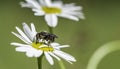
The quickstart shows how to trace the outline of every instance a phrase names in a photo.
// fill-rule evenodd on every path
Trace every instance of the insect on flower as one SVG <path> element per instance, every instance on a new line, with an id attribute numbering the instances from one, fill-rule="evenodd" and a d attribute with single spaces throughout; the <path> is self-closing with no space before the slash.
<path id="1" fill-rule="evenodd" d="M 13 36 L 14 35 L 24 42 L 24 43 L 13 42 L 11 43 L 10 44 L 17 47 L 14 49 L 18 52 L 23 52 L 25 53 L 27 57 L 37 57 L 37 58 L 42 56 L 43 55 L 44 55 L 48 62 L 52 65 L 54 64 L 54 62 L 53 57 L 57 59 L 59 62 L 61 59 L 61 58 L 66 61 L 72 64 L 72 63 L 77 61 L 76 60 L 74 57 L 67 53 L 61 50 L 62 49 L 70 46 L 68 45 L 60 45 L 59 43 L 55 42 L 53 42 L 56 37 L 56 35 L 45 32 L 41 32 L 39 33 L 37 32 L 35 27 L 33 23 L 30 24 L 30 26 L 25 23 L 21 24 L 23 25 L 23 30 L 18 27 L 16 27 L 16 29 L 18 32 L 19 33 L 12 32 Z M 39 39 L 38 43 L 33 42 L 36 41 L 35 37 L 37 36 L 38 41 Z M 52 42 L 49 44 L 48 46 L 48 42 Z M 43 41 L 45 42 L 42 42 Z"/>
<path id="2" fill-rule="evenodd" d="M 39 40 L 43 40 L 41 41 L 45 43 L 45 41 L 47 41 L 47 45 L 51 44 L 50 43 L 55 41 L 55 38 L 59 38 L 54 34 L 49 33 L 42 31 L 44 32 L 37 33 L 36 36 L 36 43 L 40 42 L 39 41 Z"/>

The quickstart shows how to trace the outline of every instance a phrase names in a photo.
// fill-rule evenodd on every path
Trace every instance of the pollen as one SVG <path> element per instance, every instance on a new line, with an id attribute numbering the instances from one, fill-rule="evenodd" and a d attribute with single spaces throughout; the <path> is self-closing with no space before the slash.
<path id="1" fill-rule="evenodd" d="M 41 43 L 32 43 L 32 45 L 31 43 L 32 47 L 38 50 L 40 50 L 48 52 L 50 51 L 50 52 L 54 51 L 54 48 L 45 44 Z"/>
<path id="2" fill-rule="evenodd" d="M 47 7 L 43 6 L 42 9 L 46 14 L 60 14 L 61 13 L 61 9 L 56 7 Z"/>
<path id="3" fill-rule="evenodd" d="M 47 52 L 49 51 L 52 52 L 54 49 L 51 47 L 43 47 L 39 49 Z"/>

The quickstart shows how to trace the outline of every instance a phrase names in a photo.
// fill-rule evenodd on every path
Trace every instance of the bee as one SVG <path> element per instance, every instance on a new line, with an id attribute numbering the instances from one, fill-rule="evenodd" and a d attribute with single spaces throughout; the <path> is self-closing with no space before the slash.
<path id="1" fill-rule="evenodd" d="M 55 41 L 55 38 L 59 38 L 54 34 L 53 34 L 45 32 L 39 32 L 41 33 L 37 33 L 36 36 L 36 42 L 39 42 L 39 40 L 42 40 L 46 45 L 45 41 L 47 41 L 48 46 L 50 43 Z"/>

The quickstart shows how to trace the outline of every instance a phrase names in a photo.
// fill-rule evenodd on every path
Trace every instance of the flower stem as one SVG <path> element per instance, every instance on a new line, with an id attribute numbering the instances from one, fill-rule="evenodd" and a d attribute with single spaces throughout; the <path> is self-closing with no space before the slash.
<path id="1" fill-rule="evenodd" d="M 38 69 L 42 69 L 42 61 L 43 55 L 41 55 L 41 56 L 37 58 L 38 65 Z"/>
<path id="2" fill-rule="evenodd" d="M 97 69 L 97 67 L 101 60 L 108 54 L 115 51 L 120 50 L 120 40 L 115 41 L 111 42 L 110 42 L 104 45 L 97 49 L 90 59 L 88 63 L 87 69 Z"/>
<path id="3" fill-rule="evenodd" d="M 59 62 L 60 69 L 61 68 L 62 69 L 66 69 L 61 59 Z"/>
<path id="4" fill-rule="evenodd" d="M 59 65 L 61 69 L 66 69 L 62 61 L 59 61 Z M 48 26 L 49 30 L 49 33 L 54 34 L 53 32 L 53 28 Z"/>
<path id="5" fill-rule="evenodd" d="M 53 28 L 48 26 L 49 30 L 50 33 L 53 34 Z"/>

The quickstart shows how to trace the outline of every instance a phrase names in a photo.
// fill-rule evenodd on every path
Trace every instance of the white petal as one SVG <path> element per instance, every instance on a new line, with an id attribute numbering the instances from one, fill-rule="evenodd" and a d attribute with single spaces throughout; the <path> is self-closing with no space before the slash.
<path id="1" fill-rule="evenodd" d="M 60 46 L 55 46 L 58 48 L 65 48 L 70 46 L 68 45 L 64 45 Z"/>
<path id="2" fill-rule="evenodd" d="M 55 64 L 54 63 L 54 62 L 51 56 L 46 52 L 44 52 L 46 58 L 51 65 Z"/>
<path id="3" fill-rule="evenodd" d="M 28 41 L 26 42 L 32 43 L 30 40 L 23 32 L 20 28 L 16 27 L 17 30 L 22 37 Z"/>
<path id="4" fill-rule="evenodd" d="M 28 25 L 26 23 L 22 23 L 23 27 L 23 29 L 25 33 L 29 38 L 30 39 L 32 40 L 32 32 Z"/>
<path id="5" fill-rule="evenodd" d="M 46 16 L 45 14 L 45 19 L 47 23 L 50 27 L 56 27 L 58 20 L 57 16 L 54 14 L 47 14 Z"/>
<path id="6" fill-rule="evenodd" d="M 36 57 L 40 57 L 43 53 L 43 51 L 40 51 L 40 50 L 36 52 L 34 56 Z"/>
<path id="7" fill-rule="evenodd" d="M 82 19 L 85 19 L 84 14 L 83 15 L 82 11 L 75 11 L 67 10 L 63 10 L 63 14 L 74 16 Z"/>
<path id="8" fill-rule="evenodd" d="M 36 55 L 37 52 L 38 54 L 38 50 L 32 47 L 27 47 L 26 55 L 29 57 L 37 57 L 38 55 L 39 54 Z"/>
<path id="9" fill-rule="evenodd" d="M 35 12 L 34 15 L 39 16 L 41 16 L 45 14 L 44 10 L 43 12 L 42 9 L 33 9 L 31 10 Z"/>
<path id="10" fill-rule="evenodd" d="M 57 50 L 53 52 L 55 53 L 55 54 L 60 57 L 69 62 L 69 63 L 76 62 L 75 58 L 72 56 L 66 53 L 59 50 L 60 51 Z"/>
<path id="11" fill-rule="evenodd" d="M 23 44 L 15 42 L 13 42 L 9 44 L 16 46 L 23 47 L 29 46 L 27 47 L 31 46 L 29 45 Z"/>
<path id="12" fill-rule="evenodd" d="M 38 57 L 42 55 L 43 51 L 41 51 L 31 47 L 32 48 L 29 48 L 27 52 L 31 53 L 32 54 L 34 55 L 31 57 Z"/>
<path id="13" fill-rule="evenodd" d="M 58 43 L 54 43 L 56 42 L 52 43 L 51 42 L 51 46 L 55 48 L 56 49 L 57 47 L 57 49 L 69 47 L 69 45 L 62 45 L 62 46 Z"/>
<path id="14" fill-rule="evenodd" d="M 38 1 L 41 5 L 45 5 L 45 4 L 44 0 L 38 0 Z"/>
<path id="15" fill-rule="evenodd" d="M 33 23 L 31 23 L 31 29 L 34 35 L 35 34 L 37 33 L 35 27 Z"/>
<path id="16" fill-rule="evenodd" d="M 62 8 L 63 4 L 63 2 L 59 0 L 55 1 L 53 1 L 52 6 L 55 7 Z"/>
<path id="17" fill-rule="evenodd" d="M 18 47 L 17 46 L 16 51 L 21 52 L 27 52 L 28 51 L 28 47 Z"/>
<path id="18" fill-rule="evenodd" d="M 20 39 L 27 44 L 30 44 L 26 39 L 16 33 L 12 32 L 12 34 L 13 34 Z"/>
<path id="19" fill-rule="evenodd" d="M 49 7 L 52 6 L 52 1 L 50 0 L 44 0 L 46 5 Z"/>
<path id="20" fill-rule="evenodd" d="M 31 29 L 30 28 L 26 23 L 22 23 L 23 27 L 23 29 L 30 33 L 31 33 Z"/>
<path id="21" fill-rule="evenodd" d="M 85 19 L 85 18 L 82 12 L 82 7 L 80 6 L 75 6 L 75 4 L 70 3 L 72 4 L 67 4 L 62 7 L 62 13 L 68 15 L 69 15 L 83 19 Z"/>
<path id="22" fill-rule="evenodd" d="M 31 7 L 38 8 L 40 7 L 40 4 L 35 0 L 26 0 L 27 3 L 31 5 Z"/>
<path id="23" fill-rule="evenodd" d="M 71 11 L 78 11 L 82 10 L 82 7 L 80 6 L 63 6 L 63 9 Z"/>
<path id="24" fill-rule="evenodd" d="M 45 14 L 43 13 L 39 13 L 37 12 L 33 14 L 36 16 L 43 16 Z"/>
<path id="25" fill-rule="evenodd" d="M 50 46 L 55 46 L 53 47 L 58 46 L 61 44 L 55 42 L 50 44 L 52 45 Z"/>
<path id="26" fill-rule="evenodd" d="M 33 57 L 34 55 L 34 54 L 30 52 L 26 52 L 26 55 L 29 57 Z"/>
<path id="27" fill-rule="evenodd" d="M 37 33 L 35 27 L 33 23 L 31 23 L 31 28 L 32 32 L 31 37 L 32 35 L 32 40 L 34 40 L 34 38 Z"/>
<path id="28" fill-rule="evenodd" d="M 56 55 L 51 52 L 48 52 L 50 55 L 54 57 L 58 60 L 60 60 L 60 58 L 56 56 Z"/>
<path id="29" fill-rule="evenodd" d="M 75 6 L 75 3 L 68 3 L 70 4 L 65 4 L 64 7 L 71 7 Z"/>
<path id="30" fill-rule="evenodd" d="M 57 15 L 59 16 L 67 18 L 72 20 L 79 21 L 79 18 L 78 17 L 67 14 L 59 14 L 61 15 Z"/>
<path id="31" fill-rule="evenodd" d="M 34 48 L 30 47 L 29 49 L 28 47 L 28 50 L 26 54 L 27 56 L 30 55 L 31 53 L 32 56 L 30 57 L 38 57 L 42 55 L 43 51 L 38 50 Z M 28 55 L 27 54 L 28 52 Z"/>
<path id="32" fill-rule="evenodd" d="M 30 46 L 25 46 L 27 47 L 23 46 L 22 47 L 18 47 L 17 46 L 16 51 L 21 52 L 26 52 L 26 55 L 29 57 L 37 57 L 41 56 L 43 52 L 39 50 L 39 51 L 36 49 Z"/>
<path id="33" fill-rule="evenodd" d="M 83 11 L 77 10 L 78 11 L 72 10 L 71 10 L 68 8 L 66 9 L 62 9 L 62 13 L 65 14 L 74 15 L 78 16 L 84 13 L 81 12 Z"/>
<path id="34" fill-rule="evenodd" d="M 26 7 L 31 8 L 31 5 L 27 3 L 21 2 L 20 3 L 20 4 L 22 7 Z"/>

